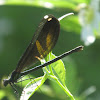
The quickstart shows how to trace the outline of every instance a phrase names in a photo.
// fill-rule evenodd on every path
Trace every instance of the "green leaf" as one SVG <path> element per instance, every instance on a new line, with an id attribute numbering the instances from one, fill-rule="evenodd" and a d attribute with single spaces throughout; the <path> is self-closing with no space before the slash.
<path id="1" fill-rule="evenodd" d="M 44 83 L 47 78 L 47 74 L 43 75 L 45 76 L 39 77 L 31 81 L 27 84 L 23 90 L 21 95 L 20 100 L 27 100 L 33 95 L 36 90 L 40 88 L 40 86 Z"/>
<path id="2" fill-rule="evenodd" d="M 73 96 L 70 92 L 66 86 L 65 81 L 65 71 L 66 73 L 64 65 L 62 61 L 63 60 L 59 60 L 51 64 L 47 67 L 45 67 L 49 70 L 50 74 L 49 76 L 48 74 L 48 78 L 56 82 L 63 90 L 69 97 L 71 100 L 75 100 Z M 46 61 L 52 60 L 53 59 L 57 57 L 53 54 L 51 53 L 53 52 L 49 53 L 47 57 L 46 56 Z"/>
<path id="3" fill-rule="evenodd" d="M 61 83 L 62 84 L 65 86 L 65 68 L 63 63 L 62 60 L 59 60 L 53 63 L 48 66 L 48 70 L 50 71 L 50 75 L 56 76 Z M 52 60 L 53 59 L 57 57 L 52 53 L 49 53 L 47 57 L 46 56 L 46 61 Z"/>

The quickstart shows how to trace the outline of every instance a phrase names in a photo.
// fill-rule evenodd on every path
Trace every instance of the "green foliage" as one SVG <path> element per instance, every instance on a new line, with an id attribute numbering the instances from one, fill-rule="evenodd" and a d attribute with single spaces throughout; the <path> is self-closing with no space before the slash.
<path id="1" fill-rule="evenodd" d="M 48 66 L 43 68 L 44 70 L 44 76 L 37 78 L 28 83 L 24 89 L 23 90 L 23 94 L 22 92 L 21 99 L 19 100 L 23 100 L 24 97 L 24 100 L 25 100 L 29 99 L 34 92 L 38 89 L 39 89 L 41 85 L 45 82 L 47 78 L 57 83 L 70 98 L 71 100 L 75 100 L 73 96 L 67 88 L 65 82 L 65 68 L 63 62 L 60 60 L 57 61 L 52 64 L 48 65 Z M 49 61 L 57 57 L 55 56 L 51 53 L 50 52 L 46 58 L 46 61 Z M 43 61 L 42 62 L 43 64 Z"/>
<path id="2" fill-rule="evenodd" d="M 84 3 L 88 4 L 89 6 L 90 0 L 37 0 L 4 0 L 0 1 L 0 100 L 16 100 L 16 96 L 14 93 L 13 89 L 9 86 L 5 88 L 2 84 L 2 79 L 3 79 L 9 75 L 16 67 L 16 65 L 20 57 L 23 53 L 27 47 L 35 31 L 38 24 L 43 16 L 47 14 L 52 14 L 56 17 L 58 18 L 63 15 L 70 12 L 74 12 L 76 14 L 65 19 L 61 21 L 60 20 L 61 30 L 59 38 L 59 39 L 54 49 L 53 48 L 53 52 L 56 55 L 62 54 L 64 52 L 71 49 L 76 46 L 83 44 L 80 38 L 81 27 L 78 20 L 78 12 L 77 8 L 79 4 Z M 68 90 L 71 92 L 76 100 L 99 100 L 100 98 L 99 94 L 100 92 L 100 83 L 99 76 L 100 66 L 99 68 L 100 63 L 99 58 L 100 60 L 100 36 L 96 34 L 98 34 L 97 30 L 94 29 L 95 33 L 97 37 L 95 42 L 89 46 L 85 47 L 83 52 L 69 56 L 63 59 L 64 65 L 63 64 L 61 60 L 52 65 L 48 66 L 45 68 L 43 68 L 44 74 L 39 70 L 30 75 L 33 77 L 37 77 L 33 80 L 28 80 L 28 85 L 26 81 L 22 82 L 22 85 L 18 84 L 18 86 L 23 87 L 24 87 L 25 91 L 25 96 L 31 100 L 36 99 L 38 100 L 42 98 L 42 100 L 66 100 L 66 99 L 70 100 L 71 97 L 69 96 L 72 94 L 67 94 Z M 92 90 L 91 89 L 87 92 L 88 88 L 92 86 L 96 86 L 98 90 L 96 90 L 92 88 Z M 47 57 L 46 60 L 50 60 L 55 56 L 51 54 L 50 53 L 51 57 Z M 34 87 L 32 91 L 30 89 L 33 84 L 35 86 Z M 96 92 L 91 95 L 90 96 L 91 91 Z M 46 6 L 47 2 L 49 2 L 49 7 Z M 42 77 L 38 77 L 39 76 L 43 76 Z M 24 91 L 23 94 L 24 96 Z"/>

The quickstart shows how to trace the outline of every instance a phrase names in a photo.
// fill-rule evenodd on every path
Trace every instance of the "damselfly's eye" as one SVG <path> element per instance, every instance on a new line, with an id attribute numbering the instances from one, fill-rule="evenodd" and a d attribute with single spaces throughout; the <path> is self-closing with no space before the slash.
<path id="1" fill-rule="evenodd" d="M 6 87 L 9 83 L 9 79 L 4 79 L 3 81 L 3 85 Z"/>

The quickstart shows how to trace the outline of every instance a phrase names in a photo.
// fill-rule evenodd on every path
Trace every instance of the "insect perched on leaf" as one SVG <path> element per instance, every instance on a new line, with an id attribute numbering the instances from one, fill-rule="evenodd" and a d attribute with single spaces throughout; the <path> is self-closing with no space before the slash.
<path id="1" fill-rule="evenodd" d="M 55 58 L 54 59 L 47 62 L 43 64 L 32 68 L 33 69 L 26 70 L 24 69 L 28 68 L 33 65 L 38 61 L 42 59 L 48 55 L 49 53 L 54 47 L 58 39 L 60 30 L 60 26 L 59 21 L 63 18 L 69 15 L 73 14 L 74 13 L 71 13 L 67 14 L 57 19 L 58 18 L 56 18 L 52 15 L 51 14 L 49 15 L 44 16 L 44 17 L 40 23 L 33 37 L 26 50 L 19 61 L 15 69 L 11 74 L 11 75 L 8 79 L 4 79 L 3 82 L 4 86 L 7 86 L 9 83 L 15 90 L 16 93 L 17 91 L 14 87 L 13 85 L 18 82 L 19 79 L 24 76 L 40 68 L 42 68 L 54 62 L 55 62 L 60 59 L 72 53 L 82 50 L 83 46 L 79 46 Z"/>

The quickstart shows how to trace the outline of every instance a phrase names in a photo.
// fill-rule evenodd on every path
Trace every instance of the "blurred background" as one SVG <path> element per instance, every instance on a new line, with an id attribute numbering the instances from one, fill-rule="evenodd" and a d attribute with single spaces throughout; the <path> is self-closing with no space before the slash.
<path id="1" fill-rule="evenodd" d="M 75 47 L 80 45 L 84 45 L 84 50 L 75 54 L 73 54 L 69 56 L 62 59 L 65 65 L 66 69 L 66 84 L 68 88 L 75 98 L 77 100 L 100 100 L 100 78 L 99 80 L 100 72 L 100 20 L 100 0 L 0 0 L 0 100 L 17 100 L 13 89 L 9 86 L 5 87 L 1 84 L 3 79 L 8 77 L 11 72 L 15 69 L 18 61 L 21 56 L 27 47 L 39 23 L 45 14 L 52 14 L 57 18 L 58 18 L 67 13 L 73 12 L 74 14 L 60 21 L 61 29 L 59 38 L 57 43 L 53 51 L 54 55 L 59 55 Z M 32 100 L 41 100 L 39 99 L 46 100 L 68 100 L 68 97 L 66 95 L 59 86 L 55 83 L 49 80 L 48 79 L 42 87 L 41 86 L 41 91 L 39 90 L 29 99 Z M 31 74 L 31 75 L 35 77 L 43 75 L 42 69 L 41 69 L 37 71 Z M 18 87 L 22 88 L 21 85 Z"/>

